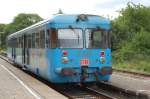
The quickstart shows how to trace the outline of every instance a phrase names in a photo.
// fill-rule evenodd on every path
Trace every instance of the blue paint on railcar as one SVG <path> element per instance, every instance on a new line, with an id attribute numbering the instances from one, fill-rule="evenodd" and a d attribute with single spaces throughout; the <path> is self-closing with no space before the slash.
<path id="1" fill-rule="evenodd" d="M 88 16 L 88 20 L 84 21 L 82 21 L 76 22 L 77 18 L 77 15 L 59 15 L 61 16 L 57 16 L 53 18 L 50 22 L 48 26 L 48 28 L 69 28 L 67 27 L 72 26 L 74 28 L 93 28 L 98 27 L 102 28 L 106 30 L 109 30 L 110 28 L 109 23 L 110 25 L 110 21 L 99 16 Z"/>
<path id="2" fill-rule="evenodd" d="M 50 81 L 51 81 L 55 83 L 59 83 L 80 82 L 81 71 L 81 67 L 80 60 L 83 59 L 88 59 L 89 61 L 88 69 L 88 73 L 90 77 L 87 77 L 85 81 L 85 82 L 89 82 L 96 81 L 94 74 L 98 68 L 99 73 L 102 67 L 111 67 L 111 53 L 110 49 L 77 49 L 61 49 L 58 48 L 54 49 L 47 49 L 46 55 L 48 63 L 48 70 L 49 74 L 48 76 Z M 69 76 L 63 76 L 56 71 L 63 68 L 72 68 L 77 74 Z M 67 56 L 69 61 L 66 63 L 62 63 L 62 54 L 64 50 L 68 52 L 68 54 Z M 105 60 L 106 60 L 102 65 L 99 60 L 100 58 L 99 53 L 102 51 L 106 52 L 105 53 Z M 101 80 L 108 81 L 110 76 L 108 75 L 104 76 L 99 74 L 98 78 Z"/>

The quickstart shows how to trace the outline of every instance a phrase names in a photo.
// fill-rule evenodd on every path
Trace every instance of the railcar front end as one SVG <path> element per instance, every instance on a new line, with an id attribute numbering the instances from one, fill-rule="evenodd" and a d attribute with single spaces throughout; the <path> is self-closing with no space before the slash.
<path id="1" fill-rule="evenodd" d="M 109 24 L 110 23 L 100 24 L 98 27 L 96 23 L 95 25 L 89 23 L 90 20 L 83 20 L 83 22 L 78 22 L 71 25 L 68 24 L 68 27 L 65 27 L 66 23 L 63 25 L 62 23 L 62 26 L 58 25 L 55 24 L 56 27 L 52 29 L 49 35 L 51 38 L 51 49 L 47 49 L 46 53 L 50 72 L 49 73 L 49 80 L 55 83 L 70 83 L 87 82 L 104 81 L 108 81 L 112 72 L 111 61 L 111 52 L 109 38 L 109 28 L 108 30 Z M 102 26 L 101 28 L 100 26 L 101 24 Z"/>

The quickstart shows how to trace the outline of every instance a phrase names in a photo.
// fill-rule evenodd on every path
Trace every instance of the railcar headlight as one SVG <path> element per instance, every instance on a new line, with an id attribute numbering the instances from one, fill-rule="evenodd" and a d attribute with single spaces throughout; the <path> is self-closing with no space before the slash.
<path id="1" fill-rule="evenodd" d="M 105 62 L 105 58 L 104 57 L 100 57 L 100 63 L 104 64 L 103 63 Z"/>
<path id="2" fill-rule="evenodd" d="M 63 49 L 62 56 L 62 60 L 61 58 L 62 62 L 63 64 L 64 62 L 64 64 L 68 62 L 68 56 L 67 58 L 68 52 L 64 50 Z"/>
<path id="3" fill-rule="evenodd" d="M 105 53 L 106 52 L 102 51 L 100 53 L 100 63 L 102 63 L 102 65 L 105 61 Z"/>
<path id="4" fill-rule="evenodd" d="M 62 63 L 64 63 L 64 64 L 68 62 L 68 57 L 62 57 Z"/>

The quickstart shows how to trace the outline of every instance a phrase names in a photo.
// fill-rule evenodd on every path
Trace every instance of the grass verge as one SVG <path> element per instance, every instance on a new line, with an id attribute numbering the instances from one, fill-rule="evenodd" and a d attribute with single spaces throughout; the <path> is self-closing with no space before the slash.
<path id="1" fill-rule="evenodd" d="M 125 70 L 130 71 L 144 73 L 150 73 L 150 60 L 149 62 L 147 58 L 147 60 L 145 59 L 146 60 L 136 61 L 129 61 L 131 62 L 128 61 L 120 63 L 113 63 L 113 68 Z"/>

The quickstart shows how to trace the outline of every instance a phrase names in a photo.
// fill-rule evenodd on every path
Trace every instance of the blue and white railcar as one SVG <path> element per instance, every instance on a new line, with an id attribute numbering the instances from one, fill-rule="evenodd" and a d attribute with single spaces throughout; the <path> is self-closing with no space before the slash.
<path id="1" fill-rule="evenodd" d="M 104 81 L 108 81 L 112 70 L 111 67 L 111 53 L 109 37 L 110 21 L 99 16 L 93 15 L 89 15 L 82 14 L 78 15 L 58 15 L 49 20 L 43 21 L 38 23 L 19 31 L 8 36 L 8 56 L 14 63 L 18 64 L 23 68 L 32 72 L 39 76 L 44 78 L 51 82 L 56 83 L 72 83 L 85 82 Z"/>

